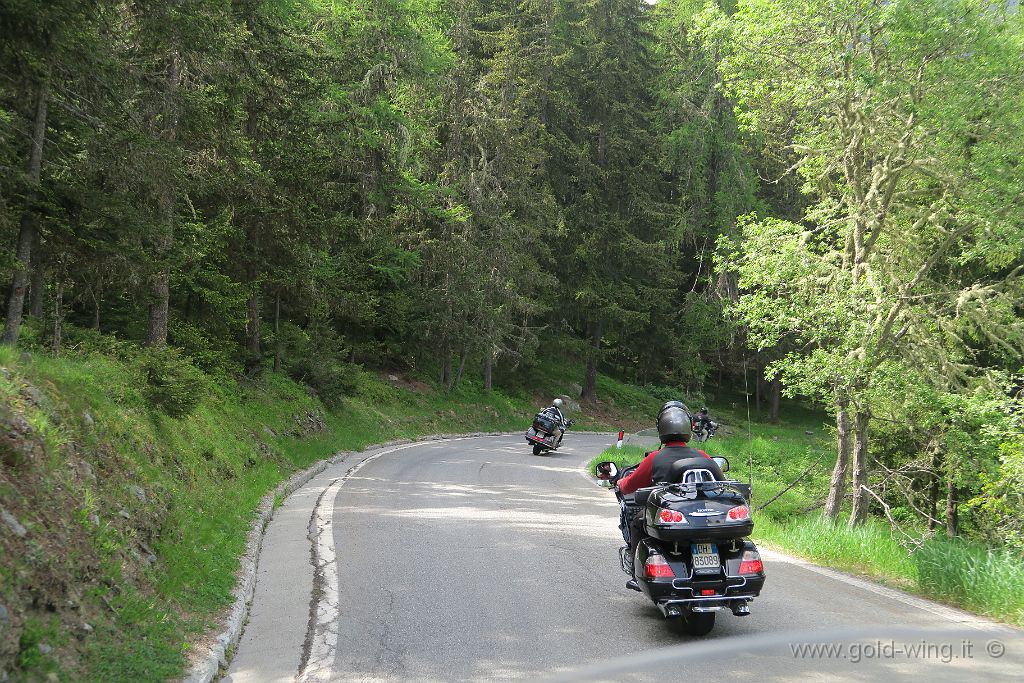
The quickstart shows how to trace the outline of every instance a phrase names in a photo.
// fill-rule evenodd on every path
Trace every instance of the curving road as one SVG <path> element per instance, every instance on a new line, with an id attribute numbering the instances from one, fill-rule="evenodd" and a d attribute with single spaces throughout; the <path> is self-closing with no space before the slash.
<path id="1" fill-rule="evenodd" d="M 520 436 L 482 437 L 420 443 L 347 456 L 286 501 L 267 530 L 250 619 L 225 681 L 236 683 L 275 681 L 441 681 L 526 680 L 548 677 L 576 680 L 623 680 L 642 667 L 641 681 L 655 675 L 692 680 L 867 680 L 908 678 L 1019 680 L 1024 653 L 1020 632 L 995 626 L 975 617 L 773 553 L 765 553 L 768 584 L 746 618 L 720 612 L 714 632 L 702 640 L 670 633 L 659 613 L 642 595 L 626 590 L 617 559 L 617 504 L 608 490 L 597 488 L 583 472 L 584 464 L 609 444 L 609 436 L 569 434 L 562 450 L 547 457 L 533 457 Z M 805 645 L 828 644 L 832 652 L 796 651 Z"/>

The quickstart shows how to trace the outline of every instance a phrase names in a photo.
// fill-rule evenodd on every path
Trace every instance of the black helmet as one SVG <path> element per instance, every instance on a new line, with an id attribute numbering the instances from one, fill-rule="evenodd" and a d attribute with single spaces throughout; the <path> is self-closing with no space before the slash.
<path id="1" fill-rule="evenodd" d="M 660 411 L 657 423 L 659 438 L 662 443 L 666 443 L 670 441 L 688 441 L 692 433 L 692 422 L 690 414 L 681 406 L 666 406 Z"/>

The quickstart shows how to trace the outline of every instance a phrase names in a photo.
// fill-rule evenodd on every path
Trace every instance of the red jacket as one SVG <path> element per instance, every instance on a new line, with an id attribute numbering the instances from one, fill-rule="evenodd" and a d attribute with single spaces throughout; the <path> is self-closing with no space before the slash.
<path id="1" fill-rule="evenodd" d="M 619 491 L 623 494 L 630 494 L 641 488 L 653 485 L 652 476 L 652 468 L 654 459 L 660 451 L 660 449 L 648 454 L 632 473 L 618 482 Z M 689 445 L 685 442 L 677 441 L 664 443 L 662 447 L 684 447 Z M 706 458 L 711 458 L 708 454 L 703 451 L 697 451 Z"/>

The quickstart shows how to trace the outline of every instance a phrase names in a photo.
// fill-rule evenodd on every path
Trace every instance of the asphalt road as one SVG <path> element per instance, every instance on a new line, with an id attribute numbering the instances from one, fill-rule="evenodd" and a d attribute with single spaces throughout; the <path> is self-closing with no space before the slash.
<path id="1" fill-rule="evenodd" d="M 265 681 L 458 681 L 562 679 L 569 680 L 648 680 L 655 675 L 670 680 L 896 680 L 926 677 L 937 680 L 1019 680 L 1024 654 L 1020 631 L 996 631 L 984 620 L 776 554 L 766 553 L 767 586 L 746 618 L 720 612 L 713 633 L 703 639 L 675 635 L 643 595 L 625 589 L 616 554 L 620 543 L 615 498 L 584 475 L 583 465 L 610 443 L 610 437 L 568 433 L 563 449 L 546 457 L 533 456 L 520 436 L 486 437 L 424 443 L 350 456 L 288 499 L 268 528 L 250 620 L 226 680 L 234 683 Z M 831 653 L 798 650 L 826 643 Z"/>

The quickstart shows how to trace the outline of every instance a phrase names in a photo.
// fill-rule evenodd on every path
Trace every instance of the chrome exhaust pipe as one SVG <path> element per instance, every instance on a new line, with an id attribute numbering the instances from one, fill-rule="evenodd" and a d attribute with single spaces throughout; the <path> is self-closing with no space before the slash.
<path id="1" fill-rule="evenodd" d="M 683 613 L 679 603 L 669 602 L 659 602 L 655 604 L 664 617 L 669 618 L 681 617 Z"/>

